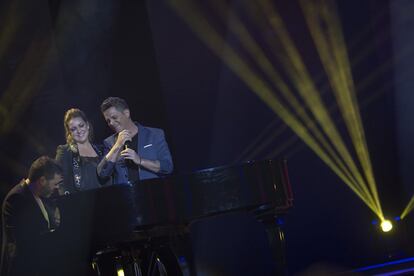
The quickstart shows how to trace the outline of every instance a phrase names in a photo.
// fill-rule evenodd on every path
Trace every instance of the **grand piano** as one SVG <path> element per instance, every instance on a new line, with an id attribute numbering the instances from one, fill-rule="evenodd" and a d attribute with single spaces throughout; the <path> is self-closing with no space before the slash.
<path id="1" fill-rule="evenodd" d="M 245 212 L 253 216 L 266 227 L 269 242 L 280 276 L 285 274 L 284 238 L 282 228 L 278 221 L 292 206 L 293 198 L 288 176 L 286 161 L 267 160 L 246 162 L 240 165 L 219 167 L 197 171 L 192 173 L 142 181 L 134 185 L 116 185 L 104 187 L 100 189 L 62 196 L 56 200 L 61 212 L 61 224 L 55 235 L 66 243 L 61 247 L 68 251 L 61 254 L 66 255 L 70 252 L 78 256 L 77 251 L 88 252 L 86 257 L 94 256 L 93 264 L 97 275 L 113 275 L 115 270 L 109 273 L 104 264 L 119 265 L 121 259 L 126 257 L 136 261 L 134 253 L 143 248 L 155 248 L 164 246 L 178 237 L 185 237 L 189 226 L 196 221 L 231 212 Z M 138 275 L 136 271 L 131 275 Z M 154 260 L 161 262 L 158 258 Z"/>

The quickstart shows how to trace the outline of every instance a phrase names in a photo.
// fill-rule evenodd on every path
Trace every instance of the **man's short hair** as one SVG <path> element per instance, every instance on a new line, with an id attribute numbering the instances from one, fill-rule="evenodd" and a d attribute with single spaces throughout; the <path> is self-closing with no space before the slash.
<path id="1" fill-rule="evenodd" d="M 101 111 L 102 113 L 106 111 L 108 109 L 112 107 L 115 107 L 117 110 L 122 112 L 123 111 L 127 109 L 129 110 L 129 109 L 128 105 L 124 99 L 117 97 L 109 97 L 102 102 L 101 107 Z"/>
<path id="2" fill-rule="evenodd" d="M 40 177 L 45 176 L 46 179 L 52 179 L 55 175 L 56 174 L 63 175 L 61 166 L 57 163 L 57 161 L 47 156 L 41 156 L 33 162 L 30 168 L 28 177 L 31 182 L 36 182 Z"/>

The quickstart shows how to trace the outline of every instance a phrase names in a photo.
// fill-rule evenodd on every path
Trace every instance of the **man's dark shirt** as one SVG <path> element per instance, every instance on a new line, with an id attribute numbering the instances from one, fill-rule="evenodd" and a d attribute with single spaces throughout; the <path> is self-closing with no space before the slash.
<path id="1" fill-rule="evenodd" d="M 125 163 L 127 167 L 128 171 L 128 178 L 131 184 L 132 183 L 136 183 L 139 179 L 139 167 L 131 160 L 125 160 Z M 129 147 L 135 151 L 139 155 L 137 147 L 138 143 L 138 136 L 136 133 L 132 139 L 131 143 L 129 143 Z"/>

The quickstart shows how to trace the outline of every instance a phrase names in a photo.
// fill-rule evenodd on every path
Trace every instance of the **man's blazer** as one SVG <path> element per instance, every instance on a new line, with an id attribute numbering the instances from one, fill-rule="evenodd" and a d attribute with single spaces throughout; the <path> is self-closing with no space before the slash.
<path id="1" fill-rule="evenodd" d="M 171 154 L 167 143 L 165 139 L 164 131 L 160 129 L 148 127 L 138 124 L 137 123 L 138 131 L 138 143 L 137 147 L 138 151 L 138 155 L 142 158 L 152 160 L 158 160 L 160 163 L 160 171 L 157 173 L 152 172 L 142 167 L 139 168 L 139 176 L 141 180 L 160 177 L 161 175 L 170 174 L 173 170 L 173 164 Z M 123 161 L 111 162 L 104 158 L 98 166 L 98 174 L 102 177 L 107 177 L 113 175 L 114 184 L 130 184 L 128 178 L 128 170 Z M 106 155 L 115 143 L 117 135 L 116 133 L 104 140 L 104 155 Z"/>

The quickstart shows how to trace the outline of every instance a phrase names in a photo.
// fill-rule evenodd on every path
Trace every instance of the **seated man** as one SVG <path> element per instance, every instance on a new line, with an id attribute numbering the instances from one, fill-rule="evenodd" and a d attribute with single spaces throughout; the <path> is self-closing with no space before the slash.
<path id="1" fill-rule="evenodd" d="M 160 129 L 147 127 L 135 122 L 131 119 L 129 107 L 123 99 L 116 97 L 109 97 L 101 104 L 101 110 L 106 121 L 109 127 L 116 133 L 104 140 L 105 156 L 99 164 L 97 170 L 100 177 L 107 177 L 113 175 L 114 184 L 132 184 L 140 180 L 154 178 L 171 173 L 173 169 L 173 164 L 168 145 L 165 139 L 163 130 Z"/>
<path id="2" fill-rule="evenodd" d="M 42 156 L 33 162 L 30 168 L 28 178 L 23 180 L 13 188 L 7 195 L 4 200 L 2 208 L 2 222 L 3 228 L 2 251 L 1 275 L 7 276 L 24 275 L 45 275 L 46 273 L 49 260 L 47 255 L 49 252 L 45 238 L 45 234 L 50 233 L 54 228 L 58 226 L 60 218 L 58 208 L 52 208 L 48 202 L 48 198 L 55 192 L 63 180 L 61 167 L 57 164 L 55 160 L 45 156 Z"/>

